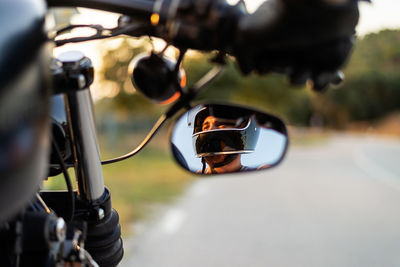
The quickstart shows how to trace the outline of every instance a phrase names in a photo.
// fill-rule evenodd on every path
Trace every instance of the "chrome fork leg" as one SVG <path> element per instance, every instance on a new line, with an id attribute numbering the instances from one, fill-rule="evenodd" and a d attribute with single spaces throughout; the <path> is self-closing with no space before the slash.
<path id="1" fill-rule="evenodd" d="M 78 191 L 80 198 L 91 202 L 99 199 L 104 194 L 104 182 L 100 157 L 96 133 L 91 95 L 89 89 L 85 89 L 72 93 L 68 93 L 66 97 L 68 119 L 69 121 L 71 137 L 73 144 L 75 163 L 75 169 L 78 185 Z"/>
<path id="2" fill-rule="evenodd" d="M 78 191 L 80 199 L 91 203 L 101 198 L 105 190 L 100 157 L 96 134 L 92 100 L 89 87 L 93 80 L 93 69 L 92 62 L 80 52 L 76 51 L 71 51 L 61 55 L 57 58 L 62 64 L 63 73 L 67 78 L 65 81 L 61 79 L 60 84 L 63 89 L 65 103 L 70 135 L 74 157 L 74 164 L 78 187 Z"/>
<path id="3" fill-rule="evenodd" d="M 105 189 L 101 162 L 96 134 L 92 100 L 89 87 L 93 80 L 93 68 L 90 60 L 79 52 L 68 52 L 57 59 L 61 62 L 62 69 L 59 73 L 57 81 L 61 88 L 60 92 L 64 94 L 64 100 L 67 117 L 67 121 L 73 154 L 75 171 L 77 179 L 79 198 L 77 202 L 84 211 L 77 214 L 76 221 L 87 221 L 87 234 L 85 242 L 85 248 L 100 266 L 117 266 L 123 256 L 123 245 L 121 237 L 121 229 L 119 225 L 118 213 L 111 207 L 111 197 L 109 191 Z M 57 65 L 54 69 L 58 70 Z"/>

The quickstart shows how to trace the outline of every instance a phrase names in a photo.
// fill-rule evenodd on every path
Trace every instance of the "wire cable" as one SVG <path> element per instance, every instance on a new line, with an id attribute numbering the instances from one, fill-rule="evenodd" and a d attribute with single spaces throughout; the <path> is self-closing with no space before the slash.
<path id="1" fill-rule="evenodd" d="M 167 115 L 163 114 L 154 125 L 153 127 L 145 138 L 137 148 L 130 152 L 122 156 L 113 159 L 107 160 L 101 162 L 102 165 L 105 165 L 121 161 L 129 158 L 133 156 L 142 150 L 145 146 L 154 136 L 167 120 Z"/>
<path id="2" fill-rule="evenodd" d="M 177 113 L 181 108 L 185 108 L 190 101 L 203 89 L 216 78 L 221 74 L 223 69 L 222 66 L 217 66 L 213 68 L 197 82 L 194 86 L 189 89 L 189 94 L 185 94 L 173 105 L 170 108 L 167 112 L 160 117 L 148 134 L 138 147 L 132 151 L 122 156 L 113 159 L 102 161 L 101 164 L 105 165 L 121 161 L 129 158 L 135 155 L 139 152 L 145 147 L 167 120 Z"/>
<path id="3" fill-rule="evenodd" d="M 58 146 L 55 140 L 53 138 L 52 140 L 52 144 L 54 148 L 56 153 L 59 160 L 60 166 L 62 170 L 65 180 L 69 194 L 71 208 L 70 213 L 69 221 L 72 221 L 74 217 L 75 211 L 75 197 L 72 185 L 71 180 L 66 167 L 60 151 Z"/>

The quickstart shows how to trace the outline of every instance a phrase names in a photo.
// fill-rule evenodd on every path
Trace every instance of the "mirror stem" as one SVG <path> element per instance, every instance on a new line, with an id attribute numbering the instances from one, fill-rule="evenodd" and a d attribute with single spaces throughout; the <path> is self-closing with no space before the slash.
<path id="1" fill-rule="evenodd" d="M 177 112 L 183 108 L 187 109 L 190 108 L 189 104 L 203 89 L 213 81 L 221 74 L 223 70 L 223 66 L 215 66 L 206 74 L 194 85 L 189 89 L 187 93 L 182 94 L 178 101 L 169 108 L 166 113 L 161 116 L 160 117 L 155 124 L 141 144 L 132 151 L 122 156 L 113 159 L 102 161 L 101 164 L 105 165 L 121 161 L 129 158 L 135 155 L 143 149 L 161 128 L 168 119 L 174 116 Z"/>

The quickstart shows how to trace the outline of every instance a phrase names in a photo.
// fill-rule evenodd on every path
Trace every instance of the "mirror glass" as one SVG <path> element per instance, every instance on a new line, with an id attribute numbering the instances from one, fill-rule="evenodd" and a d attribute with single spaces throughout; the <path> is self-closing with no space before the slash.
<path id="1" fill-rule="evenodd" d="M 197 106 L 185 113 L 178 119 L 171 137 L 171 148 L 176 161 L 184 168 L 193 173 L 200 174 L 216 174 L 262 170 L 275 166 L 281 162 L 285 154 L 288 144 L 287 130 L 285 124 L 275 116 L 251 109 L 231 105 L 213 104 L 204 104 Z"/>

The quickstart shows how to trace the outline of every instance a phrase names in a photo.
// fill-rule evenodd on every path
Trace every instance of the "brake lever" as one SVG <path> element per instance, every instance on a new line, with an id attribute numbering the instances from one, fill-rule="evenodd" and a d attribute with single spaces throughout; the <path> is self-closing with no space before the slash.
<path id="1" fill-rule="evenodd" d="M 56 32 L 56 37 L 61 35 L 68 31 L 78 28 L 90 28 L 96 30 L 96 33 L 90 36 L 84 37 L 75 37 L 58 40 L 54 40 L 57 47 L 62 46 L 66 44 L 83 42 L 87 41 L 104 39 L 126 34 L 132 36 L 139 36 L 144 34 L 148 34 L 152 30 L 150 26 L 146 24 L 134 22 L 120 26 L 120 25 L 115 28 L 105 28 L 100 25 L 90 25 L 92 24 L 86 25 L 81 24 L 75 25 L 69 25 L 61 29 Z"/>

